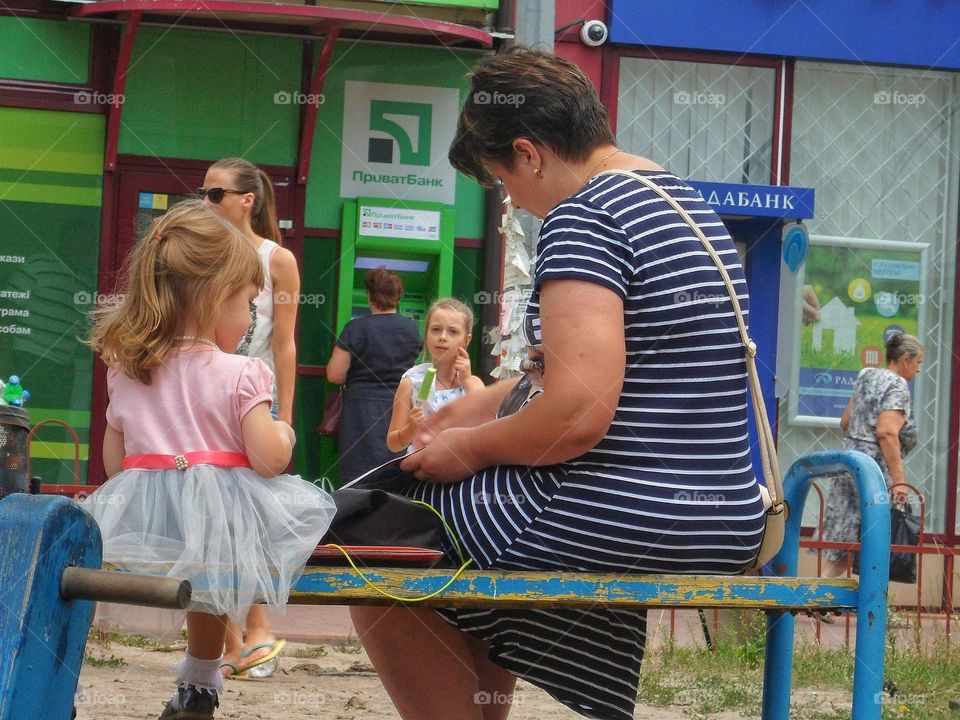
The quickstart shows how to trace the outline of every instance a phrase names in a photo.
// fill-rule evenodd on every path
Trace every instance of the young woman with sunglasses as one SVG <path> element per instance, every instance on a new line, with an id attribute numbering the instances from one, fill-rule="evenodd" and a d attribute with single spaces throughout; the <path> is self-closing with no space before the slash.
<path id="1" fill-rule="evenodd" d="M 268 175 L 252 163 L 240 158 L 227 158 L 214 163 L 207 171 L 203 186 L 197 192 L 212 209 L 239 229 L 254 242 L 263 268 L 265 285 L 251 307 L 251 325 L 237 349 L 237 353 L 261 358 L 270 368 L 276 378 L 271 412 L 276 418 L 291 424 L 296 364 L 295 327 L 300 289 L 300 278 L 295 258 L 291 252 L 281 246 L 281 237 L 276 215 L 274 190 Z M 270 663 L 283 647 L 285 641 L 276 639 L 270 629 L 264 606 L 255 604 L 248 613 L 245 639 L 239 629 L 231 624 L 228 629 L 223 668 L 226 675 L 254 674 L 263 677 L 271 675 L 277 663 Z"/>

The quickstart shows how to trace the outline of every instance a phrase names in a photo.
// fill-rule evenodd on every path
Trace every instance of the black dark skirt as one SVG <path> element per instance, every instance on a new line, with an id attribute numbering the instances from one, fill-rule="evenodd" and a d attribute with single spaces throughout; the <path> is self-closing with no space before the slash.
<path id="1" fill-rule="evenodd" d="M 338 438 L 339 446 L 339 478 L 341 484 L 350 481 L 366 471 L 400 454 L 389 451 L 386 444 L 394 397 L 394 391 L 388 388 L 361 385 L 345 387 Z"/>

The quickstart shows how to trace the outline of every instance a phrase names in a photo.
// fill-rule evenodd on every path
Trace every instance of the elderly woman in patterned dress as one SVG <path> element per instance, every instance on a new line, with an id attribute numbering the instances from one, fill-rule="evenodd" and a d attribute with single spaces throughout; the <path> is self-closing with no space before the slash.
<path id="1" fill-rule="evenodd" d="M 924 355 L 923 346 L 915 336 L 893 332 L 886 343 L 887 368 L 863 368 L 854 383 L 852 396 L 839 423 L 844 434 L 843 448 L 861 451 L 875 460 L 883 472 L 889 489 L 905 482 L 903 459 L 917 443 L 917 433 L 908 383 L 918 374 Z M 823 539 L 832 542 L 858 542 L 860 532 L 860 513 L 855 483 L 848 474 L 834 477 L 828 496 L 824 521 Z M 824 572 L 826 576 L 835 577 L 846 573 L 848 552 L 844 550 L 826 550 L 828 563 Z M 891 491 L 897 504 L 906 502 L 903 488 Z"/>

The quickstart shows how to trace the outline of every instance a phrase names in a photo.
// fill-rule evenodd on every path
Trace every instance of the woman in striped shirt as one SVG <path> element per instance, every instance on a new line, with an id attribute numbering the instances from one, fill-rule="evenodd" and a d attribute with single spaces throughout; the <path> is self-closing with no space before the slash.
<path id="1" fill-rule="evenodd" d="M 616 149 L 606 112 L 587 77 L 572 63 L 545 52 L 516 48 L 479 62 L 449 157 L 454 167 L 488 185 L 499 178 L 515 204 L 544 219 L 538 242 L 534 286 L 526 321 L 532 344 L 542 346 L 543 388 L 511 416 L 496 418 L 498 406 L 515 383 L 500 383 L 455 402 L 425 423 L 418 439 L 428 446 L 402 463 L 420 480 L 405 491 L 435 506 L 448 520 L 478 568 L 617 573 L 739 573 L 757 554 L 763 527 L 763 507 L 750 460 L 744 351 L 723 282 L 700 242 L 668 203 L 633 178 L 602 173 L 610 168 L 638 171 L 667 190 L 696 219 L 725 263 L 746 310 L 746 286 L 736 249 L 719 219 L 695 190 L 651 161 Z M 517 676 L 528 680 L 585 717 L 624 720 L 633 716 L 645 638 L 645 612 L 601 607 L 587 610 L 443 610 L 353 607 L 354 624 L 401 717 L 413 719 L 506 719 Z"/>

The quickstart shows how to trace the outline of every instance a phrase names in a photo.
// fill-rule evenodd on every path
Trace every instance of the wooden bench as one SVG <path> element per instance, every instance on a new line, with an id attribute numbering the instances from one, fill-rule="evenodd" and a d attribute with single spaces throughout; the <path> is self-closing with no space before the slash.
<path id="1" fill-rule="evenodd" d="M 662 576 L 480 571 L 466 571 L 441 593 L 416 605 L 439 607 L 528 607 L 585 608 L 600 604 L 628 608 L 726 608 L 763 610 L 768 615 L 762 710 L 764 720 L 789 719 L 795 611 L 849 611 L 857 614 L 852 720 L 880 720 L 882 705 L 890 534 L 889 501 L 883 477 L 875 461 L 856 451 L 812 454 L 794 463 L 784 482 L 785 500 L 794 511 L 789 518 L 784 546 L 768 567 L 769 577 L 717 576 Z M 860 580 L 841 578 L 797 578 L 801 514 L 813 478 L 845 470 L 851 473 L 859 489 L 862 523 Z M 374 590 L 352 568 L 312 567 L 299 580 L 289 602 L 299 604 L 382 605 L 395 603 Z M 415 598 L 431 594 L 450 582 L 456 570 L 363 568 L 366 576 L 393 595 Z"/>

